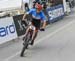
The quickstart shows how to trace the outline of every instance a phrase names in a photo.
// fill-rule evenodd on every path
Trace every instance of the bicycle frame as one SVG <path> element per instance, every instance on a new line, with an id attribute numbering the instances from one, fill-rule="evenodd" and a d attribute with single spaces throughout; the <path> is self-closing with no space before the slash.
<path id="1" fill-rule="evenodd" d="M 25 37 L 24 36 L 24 40 L 23 45 L 24 45 L 22 49 L 21 54 L 20 56 L 23 57 L 24 56 L 24 52 L 27 48 L 29 44 L 29 41 L 33 41 L 31 39 L 33 34 L 33 30 L 30 28 L 32 28 L 30 24 L 28 27 L 29 28 L 27 33 Z"/>

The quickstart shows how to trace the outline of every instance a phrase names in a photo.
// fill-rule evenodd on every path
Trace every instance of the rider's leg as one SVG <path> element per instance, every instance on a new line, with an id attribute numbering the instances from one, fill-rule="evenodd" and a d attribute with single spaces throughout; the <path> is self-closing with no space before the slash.
<path id="1" fill-rule="evenodd" d="M 37 31 L 33 30 L 32 39 L 32 41 L 34 37 L 36 32 Z"/>
<path id="2" fill-rule="evenodd" d="M 36 39 L 38 32 L 39 31 L 36 31 L 34 36 L 33 39 L 34 41 Z"/>
<path id="3" fill-rule="evenodd" d="M 33 32 L 32 39 L 31 45 L 33 45 L 35 39 L 36 39 L 38 32 L 38 30 L 36 30 Z"/>
<path id="4" fill-rule="evenodd" d="M 25 34 L 23 38 L 23 41 L 28 32 L 30 28 L 28 27 L 26 30 Z"/>

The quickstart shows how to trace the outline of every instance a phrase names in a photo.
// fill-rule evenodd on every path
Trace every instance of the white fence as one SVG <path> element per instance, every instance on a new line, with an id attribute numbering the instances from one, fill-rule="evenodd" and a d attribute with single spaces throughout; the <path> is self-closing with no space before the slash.
<path id="1" fill-rule="evenodd" d="M 18 37 L 16 31 L 15 25 L 12 17 L 8 17 L 6 18 L 1 18 L 0 21 L 0 44 L 4 43 L 13 39 L 17 38 Z"/>

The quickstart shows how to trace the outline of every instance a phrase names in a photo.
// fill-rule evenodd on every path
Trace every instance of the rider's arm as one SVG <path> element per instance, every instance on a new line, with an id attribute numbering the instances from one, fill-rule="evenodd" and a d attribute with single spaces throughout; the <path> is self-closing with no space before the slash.
<path id="1" fill-rule="evenodd" d="M 23 21 L 25 19 L 26 15 L 31 14 L 32 14 L 33 10 L 32 8 L 31 10 L 25 13 L 22 19 Z"/>
<path id="2" fill-rule="evenodd" d="M 43 25 L 42 28 L 44 29 L 46 26 L 46 21 L 43 21 Z"/>
<path id="3" fill-rule="evenodd" d="M 41 19 L 43 22 L 42 28 L 44 29 L 46 26 L 46 17 L 44 13 L 42 13 L 42 18 Z"/>
<path id="4" fill-rule="evenodd" d="M 23 18 L 21 19 L 24 20 L 27 14 L 24 14 Z"/>

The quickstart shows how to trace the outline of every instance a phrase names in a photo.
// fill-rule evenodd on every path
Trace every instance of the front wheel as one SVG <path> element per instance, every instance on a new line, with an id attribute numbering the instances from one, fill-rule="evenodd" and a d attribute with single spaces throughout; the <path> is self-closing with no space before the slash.
<path id="1" fill-rule="evenodd" d="M 27 49 L 29 44 L 30 38 L 30 33 L 28 33 L 25 38 L 24 40 L 24 44 L 22 45 L 24 45 L 22 49 L 21 54 L 20 56 L 23 57 L 24 55 L 25 50 Z"/>
<path id="2" fill-rule="evenodd" d="M 19 56 L 23 57 L 24 56 L 24 52 L 26 48 L 26 46 L 23 46 L 21 53 L 21 55 Z"/>

